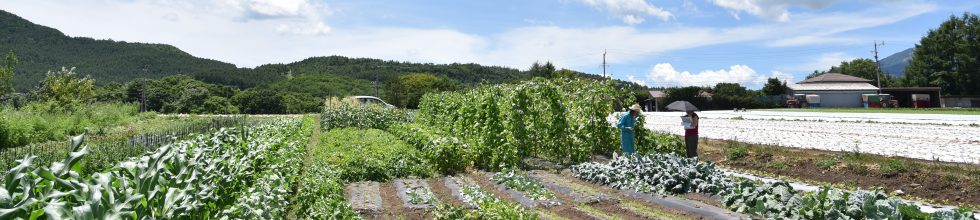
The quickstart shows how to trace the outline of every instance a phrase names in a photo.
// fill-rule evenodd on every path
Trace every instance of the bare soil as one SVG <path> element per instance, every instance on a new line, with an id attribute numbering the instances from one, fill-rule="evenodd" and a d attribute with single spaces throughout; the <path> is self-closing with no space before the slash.
<path id="1" fill-rule="evenodd" d="M 452 192 L 447 186 L 446 187 L 442 178 L 435 178 L 433 179 L 429 179 L 427 182 L 430 187 L 430 189 L 435 196 L 443 203 L 448 205 L 457 206 L 463 206 L 463 202 L 453 196 Z"/>
<path id="2" fill-rule="evenodd" d="M 699 154 L 702 158 L 738 170 L 760 172 L 772 177 L 787 177 L 824 184 L 835 184 L 850 188 L 874 189 L 880 187 L 884 192 L 891 193 L 901 189 L 901 197 L 910 199 L 917 198 L 935 204 L 975 208 L 980 207 L 980 187 L 980 165 L 936 162 L 932 161 L 845 152 L 837 152 L 807 149 L 801 149 L 754 145 L 729 141 L 709 140 L 701 140 L 699 147 Z M 747 155 L 740 157 L 731 158 L 733 149 L 747 149 Z M 905 167 L 897 170 L 893 167 Z"/>
<path id="3" fill-rule="evenodd" d="M 382 212 L 376 215 L 370 216 L 363 216 L 369 219 L 429 219 L 429 211 L 424 209 L 412 209 L 408 208 L 403 205 L 403 200 L 397 195 L 397 191 L 392 183 L 392 182 L 381 183 L 382 211 Z"/>

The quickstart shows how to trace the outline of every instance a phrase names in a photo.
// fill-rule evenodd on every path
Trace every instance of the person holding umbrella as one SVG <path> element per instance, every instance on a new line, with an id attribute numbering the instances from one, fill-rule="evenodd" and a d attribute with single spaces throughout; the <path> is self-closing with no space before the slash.
<path id="1" fill-rule="evenodd" d="M 682 117 L 682 124 L 685 129 L 686 152 L 688 158 L 692 158 L 697 157 L 698 132 L 699 120 L 699 116 L 694 112 L 698 110 L 692 103 L 685 101 L 675 101 L 667 106 L 668 110 L 681 111 L 688 113 Z"/>
<path id="2" fill-rule="evenodd" d="M 630 155 L 634 153 L 635 149 L 634 141 L 635 133 L 635 126 L 637 118 L 640 114 L 641 108 L 638 104 L 635 104 L 630 107 L 628 112 L 623 115 L 618 122 L 617 126 L 621 131 L 621 146 L 623 151 L 626 155 Z"/>
<path id="3" fill-rule="evenodd" d="M 689 158 L 697 157 L 698 134 L 699 116 L 693 111 L 688 111 L 686 117 L 690 118 L 690 123 L 685 127 L 685 131 L 686 151 Z"/>

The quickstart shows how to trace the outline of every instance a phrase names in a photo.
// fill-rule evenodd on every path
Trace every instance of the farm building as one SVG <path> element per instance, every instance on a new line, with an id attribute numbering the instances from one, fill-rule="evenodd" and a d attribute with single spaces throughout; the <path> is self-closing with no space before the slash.
<path id="1" fill-rule="evenodd" d="M 952 108 L 952 107 L 975 108 L 980 107 L 980 96 L 944 96 L 940 99 L 942 100 L 943 107 L 948 107 Z"/>
<path id="2" fill-rule="evenodd" d="M 889 88 L 881 88 L 881 93 L 891 95 L 893 99 L 897 101 L 898 107 L 909 108 L 915 107 L 916 108 L 937 108 L 942 107 L 941 98 L 940 100 L 941 88 L 939 87 L 893 87 Z"/>
<path id="3" fill-rule="evenodd" d="M 645 107 L 645 111 L 659 111 L 658 105 L 662 103 L 666 97 L 666 92 L 662 90 L 650 90 L 649 92 L 649 96 L 650 98 L 646 100 Z"/>
<path id="4" fill-rule="evenodd" d="M 862 94 L 869 94 L 878 93 L 879 88 L 870 84 L 871 80 L 861 78 L 837 73 L 827 73 L 797 83 L 786 85 L 790 90 L 790 94 L 794 94 L 819 95 L 819 107 L 863 107 L 862 98 Z"/>

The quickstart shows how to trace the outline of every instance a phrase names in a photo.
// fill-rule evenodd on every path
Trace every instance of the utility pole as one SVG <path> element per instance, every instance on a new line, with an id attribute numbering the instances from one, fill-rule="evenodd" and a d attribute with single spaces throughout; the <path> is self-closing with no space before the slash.
<path id="1" fill-rule="evenodd" d="M 606 78 L 607 72 L 606 74 L 606 69 L 608 65 L 607 66 L 606 60 L 607 50 L 604 50 L 603 57 L 603 61 L 602 65 L 603 71 L 603 77 Z"/>
<path id="2" fill-rule="evenodd" d="M 878 47 L 884 45 L 884 41 L 879 44 L 876 40 L 874 43 L 874 52 L 873 50 L 875 60 L 876 68 L 876 78 L 878 90 L 878 93 L 880 96 L 881 92 L 881 79 L 880 81 L 881 70 L 878 57 Z"/>

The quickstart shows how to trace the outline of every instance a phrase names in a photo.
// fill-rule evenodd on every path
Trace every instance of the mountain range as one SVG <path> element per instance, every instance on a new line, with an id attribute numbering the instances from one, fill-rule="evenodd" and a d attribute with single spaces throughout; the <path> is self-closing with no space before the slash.
<path id="1" fill-rule="evenodd" d="M 234 86 L 242 89 L 259 86 L 286 87 L 294 83 L 281 83 L 291 78 L 308 79 L 307 85 L 318 85 L 315 95 L 357 95 L 351 93 L 362 91 L 374 91 L 372 81 L 384 81 L 407 73 L 427 73 L 447 77 L 468 86 L 483 83 L 504 83 L 532 78 L 527 71 L 506 67 L 455 63 L 449 64 L 416 63 L 364 58 L 351 58 L 340 56 L 313 57 L 288 64 L 267 64 L 252 68 L 241 68 L 226 62 L 196 57 L 168 44 L 139 43 L 68 36 L 56 29 L 33 23 L 14 14 L 0 10 L 0 52 L 13 51 L 19 60 L 12 83 L 17 91 L 24 92 L 36 87 L 48 71 L 58 70 L 62 67 L 76 67 L 76 74 L 92 76 L 98 85 L 113 82 L 123 83 L 142 78 L 155 79 L 178 74 L 188 75 L 195 79 L 210 83 Z M 616 80 L 622 86 L 633 88 L 646 88 L 634 83 Z M 600 76 L 578 72 L 584 77 L 595 78 Z"/>
<path id="2" fill-rule="evenodd" d="M 909 48 L 902 51 L 888 56 L 878 61 L 882 71 L 894 77 L 900 77 L 904 76 L 904 72 L 905 68 L 909 63 L 912 57 L 915 48 Z"/>

